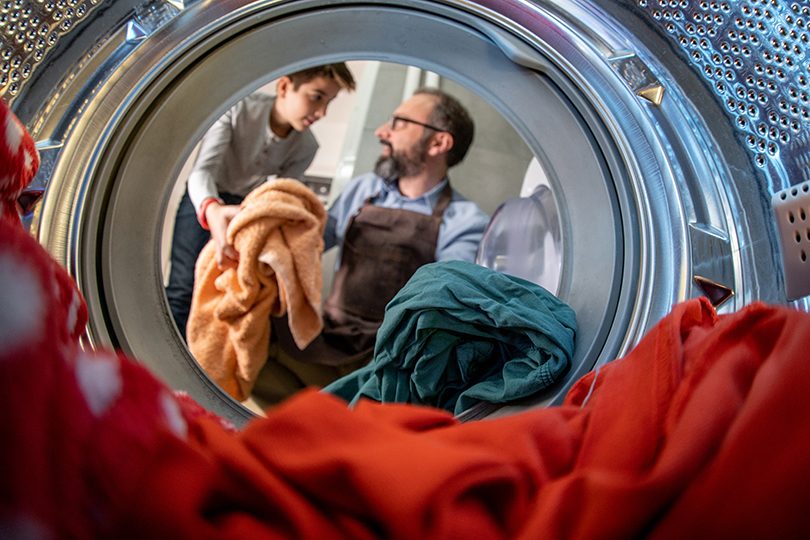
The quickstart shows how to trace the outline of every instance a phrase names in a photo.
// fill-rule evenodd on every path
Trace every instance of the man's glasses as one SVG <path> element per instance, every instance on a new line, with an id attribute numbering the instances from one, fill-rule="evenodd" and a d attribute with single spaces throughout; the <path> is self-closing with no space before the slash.
<path id="1" fill-rule="evenodd" d="M 403 124 L 408 123 L 414 124 L 439 132 L 449 132 L 448 130 L 444 129 L 425 123 L 421 122 L 405 117 L 395 115 L 390 118 L 388 124 L 393 132 L 403 127 Z"/>

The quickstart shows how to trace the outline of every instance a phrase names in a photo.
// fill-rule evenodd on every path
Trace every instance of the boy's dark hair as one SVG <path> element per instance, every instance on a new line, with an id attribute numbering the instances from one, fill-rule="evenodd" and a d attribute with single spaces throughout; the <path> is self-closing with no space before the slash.
<path id="1" fill-rule="evenodd" d="M 305 69 L 288 75 L 293 84 L 293 88 L 297 89 L 300 85 L 320 76 L 332 79 L 339 85 L 341 89 L 352 91 L 355 89 L 356 85 L 353 75 L 344 62 L 328 64 Z"/>
<path id="2" fill-rule="evenodd" d="M 453 148 L 447 153 L 447 166 L 451 167 L 462 161 L 466 154 L 472 142 L 474 134 L 474 123 L 466 108 L 454 97 L 437 88 L 424 87 L 417 90 L 414 94 L 425 94 L 437 97 L 436 103 L 430 117 L 430 123 L 451 133 L 454 139 Z"/>

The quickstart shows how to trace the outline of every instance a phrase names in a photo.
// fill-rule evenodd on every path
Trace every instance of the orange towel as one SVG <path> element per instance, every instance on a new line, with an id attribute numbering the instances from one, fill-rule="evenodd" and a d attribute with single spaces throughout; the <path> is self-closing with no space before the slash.
<path id="1" fill-rule="evenodd" d="M 287 314 L 291 332 L 298 346 L 304 349 L 322 330 L 321 307 L 321 259 L 326 212 L 318 197 L 300 181 L 288 179 L 278 179 L 264 184 L 253 191 L 243 201 L 241 210 L 228 227 L 228 238 L 239 253 L 238 267 L 221 270 L 216 263 L 213 240 L 206 245 L 198 259 L 195 270 L 195 284 L 187 330 L 188 342 L 191 352 L 212 379 L 233 397 L 242 400 L 249 396 L 257 376 L 267 359 L 270 335 L 270 317 Z"/>

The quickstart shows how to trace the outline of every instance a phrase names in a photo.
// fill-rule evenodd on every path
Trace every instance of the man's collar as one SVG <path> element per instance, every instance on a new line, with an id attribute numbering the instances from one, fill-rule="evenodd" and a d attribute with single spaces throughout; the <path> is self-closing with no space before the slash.
<path id="1" fill-rule="evenodd" d="M 388 183 L 382 178 L 382 190 L 386 192 L 392 192 L 403 199 L 414 200 L 423 198 L 431 200 L 439 196 L 438 195 L 444 188 L 449 181 L 449 177 L 446 175 L 438 184 L 418 197 L 412 199 L 402 194 L 398 188 L 398 178 Z"/>

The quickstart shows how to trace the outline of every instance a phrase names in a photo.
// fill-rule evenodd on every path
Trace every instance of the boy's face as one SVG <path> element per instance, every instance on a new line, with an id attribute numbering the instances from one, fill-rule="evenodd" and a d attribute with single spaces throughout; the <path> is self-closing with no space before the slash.
<path id="1" fill-rule="evenodd" d="M 326 114 L 328 105 L 337 95 L 341 88 L 332 78 L 318 76 L 301 84 L 296 89 L 288 77 L 283 77 L 278 81 L 276 103 L 279 119 L 297 131 L 304 131 Z"/>

